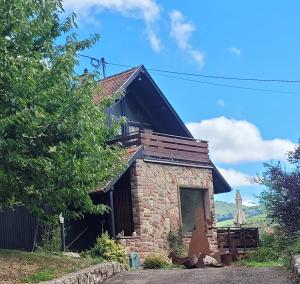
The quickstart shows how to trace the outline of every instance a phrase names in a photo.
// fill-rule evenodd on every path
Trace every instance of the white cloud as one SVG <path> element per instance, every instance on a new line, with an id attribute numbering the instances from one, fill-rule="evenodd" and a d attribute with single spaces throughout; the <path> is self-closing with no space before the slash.
<path id="1" fill-rule="evenodd" d="M 149 39 L 152 49 L 156 52 L 160 52 L 162 48 L 161 42 L 159 38 L 156 33 L 152 30 L 151 29 L 148 31 L 148 35 Z"/>
<path id="2" fill-rule="evenodd" d="M 192 58 L 197 63 L 199 67 L 203 67 L 204 63 L 204 54 L 199 50 L 195 50 L 191 48 L 191 49 L 188 50 L 188 52 Z"/>
<path id="3" fill-rule="evenodd" d="M 294 148 L 295 144 L 289 140 L 276 138 L 272 140 L 264 140 L 259 129 L 253 124 L 245 120 L 241 120 L 229 119 L 225 117 L 219 117 L 194 123 L 196 122 L 187 123 L 187 127 L 196 138 L 201 139 L 209 140 L 210 154 L 212 159 L 216 161 L 230 164 L 253 161 L 264 161 L 272 159 L 280 159 L 282 160 L 286 158 L 286 153 Z"/>
<path id="4" fill-rule="evenodd" d="M 238 48 L 234 46 L 230 46 L 232 47 L 228 47 L 227 50 L 231 53 L 235 55 L 240 56 L 242 52 L 241 49 Z"/>
<path id="5" fill-rule="evenodd" d="M 151 46 L 154 51 L 160 51 L 161 47 L 160 45 L 160 41 L 155 31 L 153 26 L 155 22 L 159 19 L 161 10 L 159 6 L 155 0 L 65 0 L 64 5 L 65 9 L 70 10 L 76 12 L 80 19 L 83 19 L 87 22 L 95 24 L 97 22 L 96 15 L 100 12 L 104 10 L 112 11 L 120 13 L 122 16 L 130 18 L 141 19 L 145 23 L 147 32 Z"/>
<path id="6" fill-rule="evenodd" d="M 218 105 L 222 107 L 226 106 L 225 105 L 225 102 L 221 99 L 220 98 L 217 102 Z"/>
<path id="7" fill-rule="evenodd" d="M 170 14 L 171 28 L 170 35 L 176 42 L 179 48 L 183 50 L 197 63 L 200 68 L 204 65 L 204 56 L 203 52 L 197 49 L 193 48 L 193 47 L 190 43 L 190 38 L 195 30 L 196 30 L 195 26 L 192 24 L 187 22 L 181 12 L 177 10 L 173 10 Z"/>
<path id="8" fill-rule="evenodd" d="M 242 204 L 249 207 L 254 207 L 259 205 L 254 198 L 253 200 L 251 199 L 249 200 L 244 200 L 246 201 L 242 200 Z"/>
<path id="9" fill-rule="evenodd" d="M 231 187 L 252 186 L 254 185 L 250 182 L 250 176 L 241 172 L 231 169 L 218 168 L 221 173 L 224 177 Z"/>

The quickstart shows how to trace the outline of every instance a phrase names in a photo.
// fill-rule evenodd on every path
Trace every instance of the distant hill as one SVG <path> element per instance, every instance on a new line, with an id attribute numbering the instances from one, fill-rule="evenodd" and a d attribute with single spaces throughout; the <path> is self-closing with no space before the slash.
<path id="1" fill-rule="evenodd" d="M 270 224 L 261 206 L 252 206 L 254 207 L 246 206 L 242 206 L 246 216 L 246 224 L 243 225 L 249 227 L 257 227 L 260 229 L 260 233 L 267 231 L 270 226 Z M 233 221 L 236 211 L 236 207 L 235 203 L 231 203 L 222 201 L 215 201 L 216 209 L 217 227 L 226 227 L 235 226 Z"/>
<path id="2" fill-rule="evenodd" d="M 235 203 L 231 203 L 222 201 L 215 201 L 216 215 L 217 222 L 220 222 L 228 220 L 233 220 L 235 215 L 236 210 L 236 206 Z M 256 216 L 261 215 L 263 215 L 263 209 L 259 206 L 243 206 L 243 209 L 247 218 Z"/>
<path id="3" fill-rule="evenodd" d="M 246 227 L 257 227 L 259 228 L 261 233 L 264 232 L 266 232 L 270 226 L 270 225 L 265 215 L 263 214 L 261 215 L 254 216 L 247 218 L 246 219 L 246 224 L 243 225 Z M 229 220 L 222 221 L 217 223 L 217 227 L 227 227 L 234 226 L 233 219 Z"/>

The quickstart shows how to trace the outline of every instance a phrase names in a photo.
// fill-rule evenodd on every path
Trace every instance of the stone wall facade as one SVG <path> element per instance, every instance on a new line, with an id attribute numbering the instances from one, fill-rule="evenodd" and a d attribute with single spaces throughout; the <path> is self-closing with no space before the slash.
<path id="1" fill-rule="evenodd" d="M 122 265 L 116 262 L 108 262 L 110 263 L 105 263 L 96 265 L 79 271 L 77 272 L 71 273 L 66 275 L 61 278 L 45 282 L 42 283 L 46 284 L 76 284 L 80 283 L 93 284 L 101 283 L 108 278 L 114 275 L 115 274 L 125 270 Z"/>
<path id="2" fill-rule="evenodd" d="M 218 249 L 217 242 L 217 232 L 209 227 L 215 227 L 215 214 L 212 169 L 147 162 L 141 159 L 138 159 L 132 169 L 131 176 L 132 199 L 134 228 L 136 233 L 136 237 L 120 237 L 119 242 L 126 246 L 128 253 L 135 251 L 140 254 L 141 259 L 144 259 L 147 254 L 155 252 L 163 252 L 168 253 L 168 245 L 167 236 L 170 230 L 177 230 L 181 225 L 181 220 L 179 188 L 182 187 L 199 188 L 204 190 L 205 213 L 207 221 L 207 235 L 210 245 L 211 251 L 215 253 Z"/>

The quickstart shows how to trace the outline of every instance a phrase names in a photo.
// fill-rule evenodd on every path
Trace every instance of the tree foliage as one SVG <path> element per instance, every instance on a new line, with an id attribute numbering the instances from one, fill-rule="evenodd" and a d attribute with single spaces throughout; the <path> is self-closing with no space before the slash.
<path id="1" fill-rule="evenodd" d="M 275 223 L 281 226 L 288 234 L 292 235 L 300 230 L 300 152 L 300 141 L 295 149 L 295 150 L 289 153 L 288 158 L 288 166 L 283 167 L 281 163 L 271 163 L 265 164 L 265 172 L 255 180 L 257 182 L 265 186 L 266 188 L 263 192 L 260 197 L 262 204 L 266 207 L 267 216 Z"/>
<path id="2" fill-rule="evenodd" d="M 104 98 L 98 105 L 93 102 L 93 95 L 98 91 L 97 73 L 78 76 L 74 71 L 78 63 L 76 54 L 94 45 L 99 39 L 99 35 L 94 35 L 87 39 L 79 40 L 73 31 L 76 27 L 75 14 L 65 17 L 61 0 L 5 0 L 0 2 L 0 207 L 7 206 L 23 205 L 43 219 L 48 220 L 62 212 L 66 217 L 75 218 L 86 212 L 103 213 L 107 208 L 103 205 L 94 205 L 90 197 L 89 192 L 104 183 L 121 168 L 122 152 L 119 148 L 105 147 L 104 142 L 115 134 L 119 125 L 114 123 L 107 127 L 105 111 L 112 101 Z"/>

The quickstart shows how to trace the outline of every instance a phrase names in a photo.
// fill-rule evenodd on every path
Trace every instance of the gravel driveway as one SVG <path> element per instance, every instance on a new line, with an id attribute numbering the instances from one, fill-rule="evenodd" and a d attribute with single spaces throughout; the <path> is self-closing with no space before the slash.
<path id="1" fill-rule="evenodd" d="M 165 270 L 146 270 L 126 272 L 120 273 L 105 281 L 105 284 L 158 284 L 170 283 L 173 284 L 190 283 L 197 284 L 195 283 L 212 284 L 264 284 L 289 284 L 300 283 L 292 274 L 279 267 L 269 268 L 253 268 L 230 266 L 232 267 L 220 268 L 210 268 L 186 270 L 187 269 Z"/>

